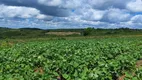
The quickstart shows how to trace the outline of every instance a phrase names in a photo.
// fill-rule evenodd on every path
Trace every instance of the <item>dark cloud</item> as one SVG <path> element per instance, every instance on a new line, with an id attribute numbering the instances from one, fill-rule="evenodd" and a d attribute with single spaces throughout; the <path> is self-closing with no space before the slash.
<path id="1" fill-rule="evenodd" d="M 60 8 L 48 6 L 45 6 L 39 5 L 39 7 L 35 7 L 41 11 L 41 13 L 48 15 L 60 17 L 66 17 L 70 15 L 71 11 L 72 10 Z"/>
<path id="2" fill-rule="evenodd" d="M 71 11 L 71 10 L 65 8 L 61 8 L 57 6 L 48 6 L 40 4 L 39 4 L 37 0 L 0 0 L 0 3 L 3 4 L 13 6 L 18 6 L 31 7 L 35 8 L 41 11 L 41 13 L 46 14 L 44 15 L 48 15 L 60 17 L 64 17 L 69 16 L 69 15 Z"/>

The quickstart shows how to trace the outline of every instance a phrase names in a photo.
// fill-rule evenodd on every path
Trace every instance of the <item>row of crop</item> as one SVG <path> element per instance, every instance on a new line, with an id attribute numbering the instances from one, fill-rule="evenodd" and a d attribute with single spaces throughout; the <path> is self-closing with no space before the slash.
<path id="1" fill-rule="evenodd" d="M 7 79 L 27 79 L 25 80 L 34 79 L 57 79 L 78 80 L 93 80 L 91 79 L 100 80 L 114 80 L 125 73 L 125 71 L 131 71 L 136 69 L 135 64 L 138 59 L 140 59 L 141 53 L 141 46 L 136 46 L 135 47 L 136 43 L 142 43 L 137 41 L 138 42 L 129 41 L 131 42 L 123 41 L 119 42 L 117 41 L 113 42 L 109 41 L 105 41 L 88 40 L 84 41 L 61 41 L 41 42 L 33 42 L 25 44 L 17 44 L 14 48 L 4 49 L 0 51 L 0 72 L 1 77 L 0 78 Z M 138 76 L 135 78 L 140 79 L 142 76 Z"/>

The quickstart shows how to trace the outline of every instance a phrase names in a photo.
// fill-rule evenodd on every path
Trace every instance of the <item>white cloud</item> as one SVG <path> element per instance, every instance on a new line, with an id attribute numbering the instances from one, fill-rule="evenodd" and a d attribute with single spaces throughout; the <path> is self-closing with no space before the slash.
<path id="1" fill-rule="evenodd" d="M 35 10 L 37 9 L 23 7 L 22 7 L 8 6 L 0 5 L 0 16 L 3 17 L 18 17 L 25 18 L 29 18 L 39 13 L 39 11 Z"/>
<path id="2" fill-rule="evenodd" d="M 131 1 L 129 0 L 88 0 L 88 3 L 94 7 L 94 8 L 101 9 L 107 9 L 112 7 L 115 8 L 119 8 L 124 9 L 126 4 L 127 4 L 127 2 Z"/>
<path id="3" fill-rule="evenodd" d="M 132 16 L 131 21 L 134 23 L 142 23 L 142 15 L 137 15 L 133 17 Z"/>
<path id="4" fill-rule="evenodd" d="M 86 11 L 82 12 L 83 14 L 82 15 L 82 19 L 89 20 L 93 20 L 91 21 L 96 20 L 101 20 L 103 18 L 105 11 L 96 10 L 92 9 L 86 9 Z"/>
<path id="5" fill-rule="evenodd" d="M 39 14 L 40 13 L 39 10 L 32 8 L 22 7 L 10 6 L 0 5 L 0 17 L 10 17 L 11 18 L 15 17 L 26 18 L 30 18 L 35 16 Z"/>
<path id="6" fill-rule="evenodd" d="M 127 9 L 128 9 L 134 12 L 142 12 L 142 0 L 134 0 L 130 2 L 127 4 Z"/>
<path id="7" fill-rule="evenodd" d="M 90 6 L 89 5 L 85 5 L 75 10 L 73 16 L 75 16 L 81 19 L 85 20 L 94 21 L 98 21 L 102 19 L 106 11 L 104 10 L 105 11 L 102 10 L 94 9 Z"/>
<path id="8" fill-rule="evenodd" d="M 62 0 L 38 0 L 39 3 L 44 5 L 51 6 L 60 6 L 58 5 L 62 4 Z"/>
<path id="9" fill-rule="evenodd" d="M 32 18 L 43 19 L 51 19 L 52 17 L 53 16 L 49 16 L 42 14 L 40 14 L 40 11 L 34 8 L 24 7 L 9 6 L 4 5 L 0 5 L 0 18 L 16 18 L 14 17 L 22 18 L 26 18 L 24 19 L 28 18 Z"/>
<path id="10" fill-rule="evenodd" d="M 39 19 L 44 19 L 48 16 L 42 14 L 41 15 L 37 15 L 36 18 Z"/>
<path id="11" fill-rule="evenodd" d="M 38 14 L 36 17 L 37 19 L 46 20 L 52 20 L 53 18 L 53 16 L 46 15 L 42 14 Z"/>
<path id="12" fill-rule="evenodd" d="M 63 4 L 61 5 L 65 8 L 76 8 L 82 6 L 83 3 L 82 0 L 65 0 Z"/>
<path id="13" fill-rule="evenodd" d="M 112 8 L 108 10 L 105 17 L 107 21 L 114 22 L 119 22 L 128 21 L 131 17 L 131 16 L 126 10 L 122 10 L 114 8 Z"/>

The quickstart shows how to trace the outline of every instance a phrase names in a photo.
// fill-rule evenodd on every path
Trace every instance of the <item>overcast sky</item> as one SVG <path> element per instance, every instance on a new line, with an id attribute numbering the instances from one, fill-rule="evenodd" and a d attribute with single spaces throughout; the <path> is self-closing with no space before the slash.
<path id="1" fill-rule="evenodd" d="M 135 28 L 141 28 L 142 30 L 142 1 L 140 0 L 0 0 L 0 26 L 3 27 L 17 28 L 26 27 L 33 27 L 46 29 L 51 28 L 53 29 L 58 28 L 84 28 L 88 27 L 101 28 L 118 28 L 122 27 Z"/>

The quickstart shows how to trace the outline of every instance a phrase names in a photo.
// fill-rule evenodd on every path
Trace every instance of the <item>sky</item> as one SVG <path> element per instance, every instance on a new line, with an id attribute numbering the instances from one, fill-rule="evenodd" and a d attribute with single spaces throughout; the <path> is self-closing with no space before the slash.
<path id="1" fill-rule="evenodd" d="M 142 29 L 142 0 L 0 0 L 0 26 L 2 27 L 17 28 L 21 28 L 28 27 L 33 28 L 50 29 L 69 28 L 85 28 L 89 27 L 100 28 L 120 28 L 124 27 L 131 28 L 137 28 Z"/>

